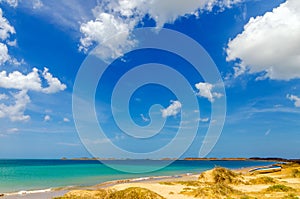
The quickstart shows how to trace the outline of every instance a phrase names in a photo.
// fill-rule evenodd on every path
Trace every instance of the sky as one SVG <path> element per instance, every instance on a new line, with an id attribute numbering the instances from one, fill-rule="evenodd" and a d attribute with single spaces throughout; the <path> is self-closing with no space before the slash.
<path id="1" fill-rule="evenodd" d="M 210 149 L 204 154 L 208 157 L 274 157 L 299 158 L 300 131 L 300 2 L 296 0 L 251 1 L 239 0 L 192 0 L 188 1 L 175 0 L 153 1 L 131 0 L 89 0 L 85 1 L 75 0 L 0 0 L 0 158 L 41 158 L 86 157 L 94 156 L 124 158 L 124 154 L 117 150 L 143 154 L 144 158 L 183 157 L 198 157 L 202 147 Z M 167 30 L 180 35 L 185 35 L 186 40 L 172 41 L 172 36 L 163 38 L 167 43 L 182 48 L 192 39 L 207 52 L 214 64 L 200 66 L 202 74 L 197 71 L 187 57 L 192 57 L 201 62 L 203 58 L 195 48 L 185 49 L 184 56 L 162 49 L 140 49 L 136 47 L 149 40 L 154 43 L 146 34 L 161 35 Z M 103 61 L 80 80 L 82 70 L 93 57 Z M 169 144 L 176 139 L 175 145 L 170 151 L 151 154 Z M 97 121 L 96 125 L 90 120 L 88 110 L 95 110 Z M 204 74 L 217 72 L 217 81 L 210 81 Z M 92 83 L 95 83 L 95 93 L 89 93 Z M 144 31 L 142 36 L 136 36 L 138 28 Z M 109 143 L 114 143 L 118 150 L 111 149 Z M 93 104 L 87 99 L 90 95 L 94 100 Z M 101 133 L 97 128 L 101 125 Z"/>

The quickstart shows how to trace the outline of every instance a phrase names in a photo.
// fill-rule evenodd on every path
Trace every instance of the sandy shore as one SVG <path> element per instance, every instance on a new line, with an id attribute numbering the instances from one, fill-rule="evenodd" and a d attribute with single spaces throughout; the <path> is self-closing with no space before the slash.
<path id="1" fill-rule="evenodd" d="M 51 191 L 43 192 L 20 194 L 14 194 L 8 195 L 1 197 L 0 198 L 3 199 L 53 199 L 51 198 L 62 196 L 68 192 L 67 190 L 62 190 L 58 191 L 52 190 Z"/>
<path id="2" fill-rule="evenodd" d="M 128 199 L 136 197 L 137 194 L 141 196 L 137 198 L 145 198 L 146 193 L 147 198 L 160 199 L 178 199 L 207 198 L 242 198 L 246 199 L 255 198 L 286 198 L 293 199 L 300 198 L 300 164 L 283 164 L 281 171 L 262 174 L 248 171 L 252 168 L 246 168 L 232 171 L 222 168 L 217 168 L 198 174 L 188 174 L 176 176 L 164 176 L 141 178 L 113 181 L 107 182 L 89 187 L 82 187 L 74 189 L 70 191 L 63 190 L 59 190 L 42 193 L 26 194 L 0 197 L 4 199 L 34 199 L 41 198 L 46 199 L 56 197 L 61 199 L 84 198 L 97 199 L 108 197 L 114 199 Z"/>
<path id="3" fill-rule="evenodd" d="M 122 198 L 123 199 L 139 198 L 168 199 L 181 199 L 204 198 L 212 198 L 216 199 L 231 198 L 242 198 L 246 199 L 263 198 L 284 198 L 293 199 L 300 198 L 300 164 L 281 164 L 282 167 L 281 171 L 261 174 L 257 172 L 249 172 L 250 168 L 231 171 L 224 168 L 217 168 L 201 173 L 203 174 L 184 175 L 173 177 L 155 177 L 147 179 L 118 181 L 109 182 L 94 186 L 79 190 L 73 190 L 69 192 L 59 199 L 84 198 L 104 198 L 108 197 L 114 199 Z"/>

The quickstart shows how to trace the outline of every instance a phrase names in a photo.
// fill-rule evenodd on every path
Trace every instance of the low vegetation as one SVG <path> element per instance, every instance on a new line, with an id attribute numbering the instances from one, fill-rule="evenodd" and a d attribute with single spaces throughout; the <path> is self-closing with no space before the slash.
<path id="1" fill-rule="evenodd" d="M 230 170 L 225 168 L 219 167 L 217 167 L 212 170 L 205 172 L 204 172 L 200 175 L 198 180 L 204 182 L 210 182 L 220 184 L 220 183 L 231 184 L 238 184 L 243 183 L 241 175 Z"/>
<path id="2" fill-rule="evenodd" d="M 285 199 L 299 199 L 299 197 L 298 197 L 294 194 L 289 194 L 286 196 L 282 198 Z"/>
<path id="3" fill-rule="evenodd" d="M 149 189 L 142 188 L 138 187 L 132 187 L 124 190 L 114 192 L 109 195 L 108 199 L 165 199 L 165 198 L 154 192 L 149 190 Z"/>
<path id="4" fill-rule="evenodd" d="M 168 185 L 172 186 L 170 185 L 175 185 L 179 184 L 187 186 L 192 186 L 196 187 L 201 185 L 204 184 L 199 181 L 176 181 L 174 182 L 160 182 L 158 183 L 164 185 Z"/>
<path id="5" fill-rule="evenodd" d="M 269 192 L 285 192 L 291 191 L 295 190 L 291 187 L 285 185 L 279 184 L 275 184 L 277 185 L 273 185 L 267 188 L 266 191 Z"/>
<path id="6" fill-rule="evenodd" d="M 277 182 L 274 180 L 274 178 L 266 176 L 262 176 L 264 177 L 260 177 L 253 179 L 249 180 L 249 184 L 255 185 L 256 184 L 273 184 Z"/>
<path id="7" fill-rule="evenodd" d="M 112 190 L 109 190 L 101 189 L 99 190 L 92 190 L 94 191 L 88 190 L 76 190 L 68 192 L 68 193 L 61 197 L 57 197 L 53 199 L 106 199 L 112 192 Z"/>
<path id="8" fill-rule="evenodd" d="M 115 191 L 103 189 L 95 191 L 72 191 L 61 197 L 54 198 L 57 199 L 165 199 L 165 198 L 154 192 L 150 190 L 144 188 L 136 187 L 132 187 L 119 191 Z"/>
<path id="9" fill-rule="evenodd" d="M 292 177 L 296 178 L 300 178 L 300 170 L 298 169 L 292 169 L 291 174 L 292 172 L 291 176 L 292 174 Z"/>

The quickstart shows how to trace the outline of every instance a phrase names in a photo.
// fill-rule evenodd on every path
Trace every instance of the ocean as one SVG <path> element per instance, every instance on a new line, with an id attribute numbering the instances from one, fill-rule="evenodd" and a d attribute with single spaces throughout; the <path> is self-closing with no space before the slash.
<path id="1" fill-rule="evenodd" d="M 272 164 L 272 162 L 246 161 L 189 161 L 179 160 L 175 161 L 168 166 L 164 168 L 154 172 L 140 174 L 136 174 L 121 172 L 108 167 L 104 164 L 96 160 L 27 160 L 11 160 L 13 159 L 6 160 L 2 159 L 0 162 L 0 193 L 9 193 L 22 191 L 39 190 L 70 186 L 88 186 L 98 184 L 107 181 L 123 179 L 148 177 L 151 176 L 171 176 L 188 173 L 199 173 L 213 168 L 216 166 L 220 166 L 233 169 L 256 166 L 262 166 Z M 122 165 L 128 167 L 137 167 L 137 169 L 149 167 L 163 163 L 163 160 L 113 160 L 108 163 Z"/>

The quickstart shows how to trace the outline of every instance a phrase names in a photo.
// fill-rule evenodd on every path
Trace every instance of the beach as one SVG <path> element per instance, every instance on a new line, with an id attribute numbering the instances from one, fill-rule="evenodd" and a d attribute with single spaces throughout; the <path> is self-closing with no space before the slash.
<path id="1" fill-rule="evenodd" d="M 93 186 L 83 187 L 74 187 L 69 190 L 52 190 L 48 192 L 40 193 L 30 193 L 21 195 L 5 196 L 2 199 L 45 198 L 70 199 L 75 198 L 104 198 L 111 194 L 109 198 L 119 198 L 118 193 L 127 195 L 131 199 L 131 195 L 142 194 L 151 195 L 151 198 L 181 199 L 204 198 L 289 198 L 293 199 L 300 197 L 300 165 L 293 163 L 285 163 L 280 165 L 281 169 L 280 171 L 264 173 L 254 172 L 248 172 L 255 167 L 229 170 L 221 167 L 218 167 L 201 173 L 193 174 L 184 174 L 173 176 L 156 176 L 123 180 L 110 181 Z"/>
<path id="2" fill-rule="evenodd" d="M 249 172 L 250 168 L 246 168 L 238 170 L 230 170 L 219 167 L 199 174 L 187 175 L 183 175 L 179 177 L 154 179 L 150 179 L 142 181 L 124 181 L 104 188 L 99 185 L 83 190 L 74 190 L 57 199 L 86 198 L 102 198 L 97 196 L 98 193 L 104 190 L 108 192 L 112 192 L 109 198 L 116 198 L 118 192 L 122 193 L 125 198 L 134 198 L 133 195 L 140 194 L 150 194 L 150 192 L 158 195 L 153 195 L 153 198 L 180 199 L 205 198 L 289 198 L 293 199 L 300 197 L 300 165 L 298 164 L 288 163 L 290 164 L 281 164 L 282 169 L 280 171 L 263 173 L 257 172 Z"/>

